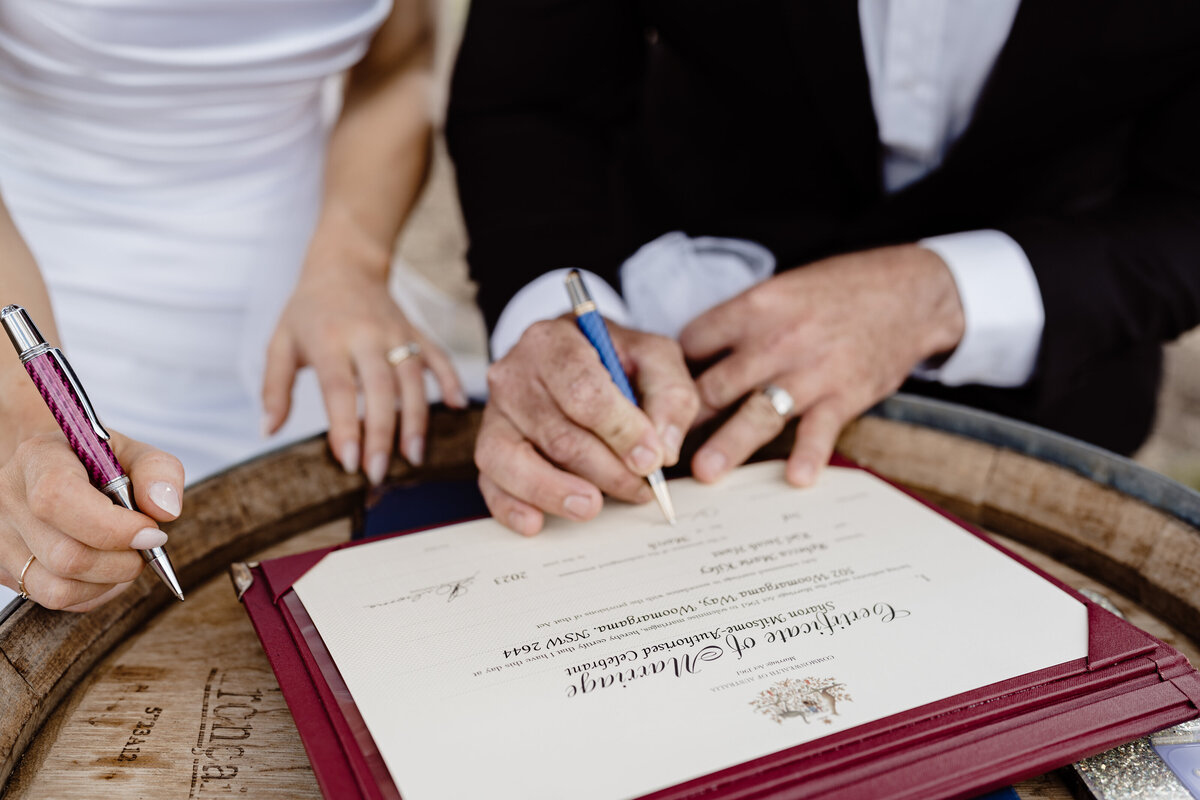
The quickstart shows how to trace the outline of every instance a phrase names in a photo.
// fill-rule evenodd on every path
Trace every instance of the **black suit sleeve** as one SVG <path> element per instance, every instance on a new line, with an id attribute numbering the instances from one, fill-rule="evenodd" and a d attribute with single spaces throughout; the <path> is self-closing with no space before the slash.
<path id="1" fill-rule="evenodd" d="M 1000 226 L 1022 246 L 1035 271 L 1045 307 L 1046 321 L 1033 389 L 1048 402 L 1078 393 L 1092 369 L 1110 369 L 1113 361 L 1155 361 L 1155 346 L 1173 339 L 1200 323 L 1200 63 L 1195 46 L 1174 72 L 1177 81 L 1131 133 L 1126 175 L 1119 190 L 1106 202 L 1080 213 L 1044 214 Z M 1108 398 L 1096 395 L 1094 402 L 1102 407 Z"/>
<path id="2" fill-rule="evenodd" d="M 617 286 L 616 271 L 624 255 L 613 157 L 628 134 L 637 106 L 646 41 L 633 3 L 622 0 L 474 0 L 471 7 L 452 82 L 446 136 L 455 165 L 460 196 L 470 241 L 468 261 L 479 290 L 478 300 L 490 331 L 507 301 L 524 285 L 547 270 L 563 267 L 591 268 Z"/>

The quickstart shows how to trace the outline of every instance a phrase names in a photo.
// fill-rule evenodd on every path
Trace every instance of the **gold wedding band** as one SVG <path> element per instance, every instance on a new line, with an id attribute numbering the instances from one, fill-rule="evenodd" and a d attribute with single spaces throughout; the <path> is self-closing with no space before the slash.
<path id="1" fill-rule="evenodd" d="M 385 357 L 389 364 L 393 366 L 397 366 L 410 358 L 417 356 L 421 353 L 421 348 L 418 342 L 412 341 L 393 348 L 388 351 Z"/>
<path id="2" fill-rule="evenodd" d="M 31 554 L 21 571 L 18 583 L 18 590 L 19 596 L 23 599 L 30 599 L 30 596 L 26 590 L 25 585 L 25 580 L 28 570 L 35 560 L 35 556 Z"/>
<path id="3" fill-rule="evenodd" d="M 795 401 L 792 395 L 786 390 L 776 385 L 768 383 L 762 388 L 761 393 L 768 401 L 777 414 L 784 419 L 788 419 L 795 407 Z"/>

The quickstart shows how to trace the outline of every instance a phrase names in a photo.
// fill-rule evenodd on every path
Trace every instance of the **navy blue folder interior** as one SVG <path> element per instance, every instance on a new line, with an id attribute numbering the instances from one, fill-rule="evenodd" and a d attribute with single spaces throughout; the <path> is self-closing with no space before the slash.
<path id="1" fill-rule="evenodd" d="M 372 491 L 367 498 L 364 511 L 355 516 L 351 540 L 367 539 L 395 532 L 429 527 L 488 515 L 488 511 L 474 479 L 468 479 L 385 485 Z"/>

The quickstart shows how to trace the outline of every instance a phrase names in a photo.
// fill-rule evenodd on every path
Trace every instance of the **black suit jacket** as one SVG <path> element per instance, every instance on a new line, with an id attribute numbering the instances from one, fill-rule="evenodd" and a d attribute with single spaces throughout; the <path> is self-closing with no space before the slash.
<path id="1" fill-rule="evenodd" d="M 1045 332 L 1033 380 L 1020 389 L 912 387 L 1034 422 L 1128 453 L 1143 440 L 1151 424 L 1161 360 L 1160 345 L 1200 323 L 1200 3 L 1190 0 L 1025 0 L 968 127 L 934 173 L 891 196 L 882 191 L 881 158 L 854 0 L 473 0 L 453 82 L 447 132 L 471 243 L 469 259 L 489 328 L 515 291 L 545 270 L 566 266 L 588 267 L 616 282 L 618 264 L 641 244 L 666 231 L 750 238 L 771 248 L 783 270 L 842 252 L 962 230 L 995 228 L 1010 234 L 1026 252 L 1037 276 L 1046 311 Z"/>

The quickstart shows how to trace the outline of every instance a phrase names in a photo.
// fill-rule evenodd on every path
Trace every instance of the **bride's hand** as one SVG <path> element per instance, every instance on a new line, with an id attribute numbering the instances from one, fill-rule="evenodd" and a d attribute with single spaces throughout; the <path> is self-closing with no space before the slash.
<path id="1" fill-rule="evenodd" d="M 400 441 L 403 454 L 413 465 L 423 462 L 428 411 L 423 372 L 428 367 L 438 381 L 446 404 L 462 408 L 468 403 L 454 368 L 445 353 L 408 321 L 386 290 L 391 254 L 372 245 L 368 239 L 343 230 L 342 235 L 315 235 L 303 273 L 286 306 L 269 345 L 263 391 L 267 432 L 274 432 L 287 418 L 296 371 L 305 364 L 315 368 L 329 420 L 329 443 L 336 458 L 349 473 L 362 468 L 372 483 L 379 483 L 386 473 L 395 433 L 397 405 L 401 408 Z M 358 392 L 364 397 L 364 419 L 359 423 Z M 400 360 L 406 344 L 415 354 Z"/>
<path id="2" fill-rule="evenodd" d="M 135 499 L 142 514 L 117 505 L 89 483 L 87 472 L 59 430 L 51 430 L 24 438 L 0 469 L 0 584 L 19 591 L 22 585 L 29 598 L 46 608 L 85 612 L 112 599 L 140 574 L 145 562 L 134 550 L 163 546 L 168 538 L 156 525 L 180 515 L 185 472 L 177 458 L 113 431 L 109 443 L 132 481 Z"/>

